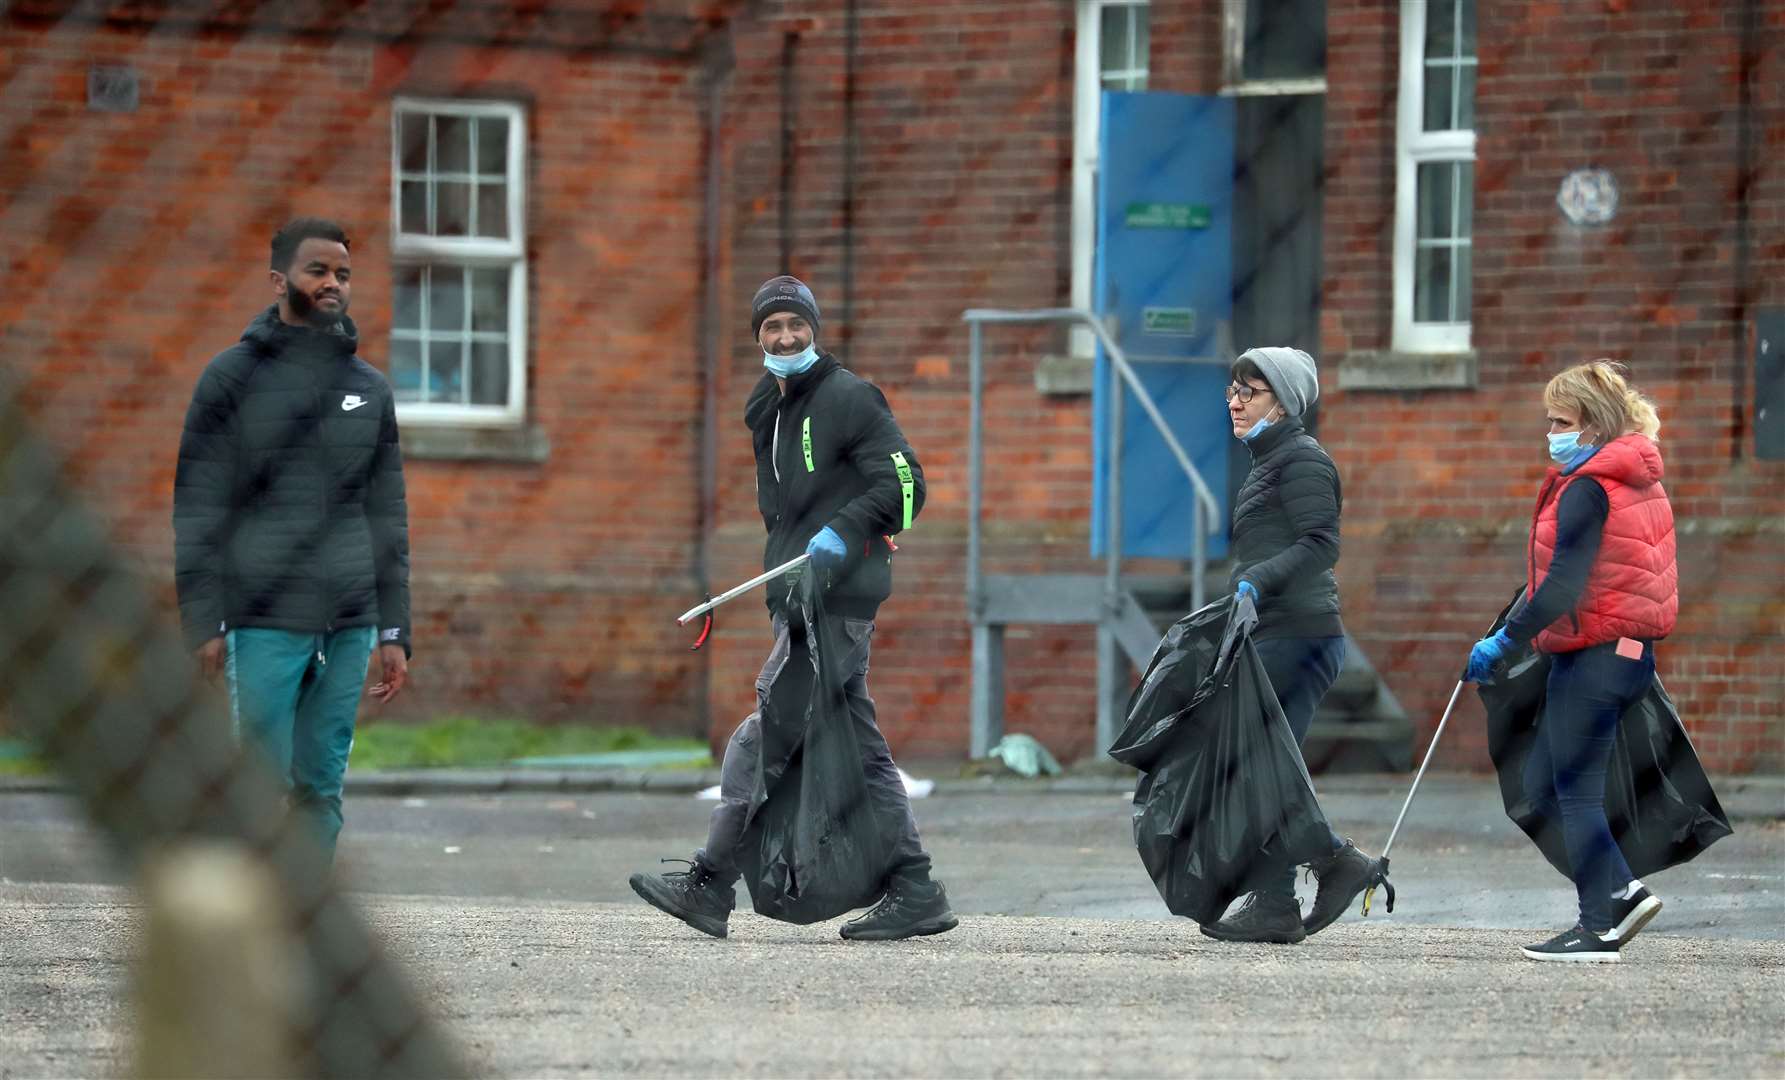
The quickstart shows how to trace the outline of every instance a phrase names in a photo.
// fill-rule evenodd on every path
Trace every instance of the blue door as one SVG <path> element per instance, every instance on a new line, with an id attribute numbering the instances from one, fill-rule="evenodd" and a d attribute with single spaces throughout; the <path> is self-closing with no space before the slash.
<path id="1" fill-rule="evenodd" d="M 1232 315 L 1232 251 L 1235 108 L 1230 98 L 1147 92 L 1103 94 L 1094 303 L 1099 314 L 1114 317 L 1115 338 L 1218 502 L 1220 519 L 1206 549 L 1212 559 L 1226 555 L 1228 458 L 1234 444 L 1222 392 L 1229 379 L 1223 349 L 1229 337 Z M 1130 391 L 1124 388 L 1122 467 L 1122 551 L 1125 556 L 1191 557 L 1194 495 L 1188 479 Z M 1092 554 L 1105 551 L 1111 366 L 1099 346 L 1093 399 L 1095 455 Z"/>

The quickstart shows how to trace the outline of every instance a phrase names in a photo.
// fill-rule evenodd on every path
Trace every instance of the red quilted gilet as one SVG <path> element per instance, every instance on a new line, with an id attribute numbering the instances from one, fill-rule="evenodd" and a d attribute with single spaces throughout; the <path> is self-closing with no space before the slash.
<path id="1" fill-rule="evenodd" d="M 1598 480 L 1607 493 L 1609 506 L 1601 547 L 1577 607 L 1540 632 L 1535 645 L 1546 653 L 1570 652 L 1623 637 L 1657 640 L 1673 631 L 1678 613 L 1678 599 L 1674 523 L 1670 504 L 1662 485 L 1663 463 L 1655 442 L 1640 434 L 1628 434 L 1608 443 L 1575 471 L 1565 476 L 1553 466 L 1546 476 L 1537 501 L 1528 551 L 1528 595 L 1534 595 L 1548 572 L 1557 540 L 1559 498 L 1570 483 L 1589 476 Z"/>

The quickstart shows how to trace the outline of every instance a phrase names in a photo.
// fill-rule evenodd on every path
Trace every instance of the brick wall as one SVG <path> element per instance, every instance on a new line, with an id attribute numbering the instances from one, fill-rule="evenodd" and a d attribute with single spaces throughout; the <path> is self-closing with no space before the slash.
<path id="1" fill-rule="evenodd" d="M 388 104 L 404 90 L 512 97 L 529 105 L 532 416 L 553 447 L 545 464 L 412 462 L 418 646 L 416 691 L 403 715 L 454 709 L 627 722 L 724 737 L 748 708 L 767 633 L 754 598 L 725 611 L 710 652 L 691 657 L 667 617 L 697 593 L 699 522 L 711 520 L 710 580 L 716 587 L 755 573 L 762 546 L 740 404 L 761 368 L 747 329 L 749 295 L 762 278 L 788 269 L 811 282 L 826 313 L 822 341 L 884 389 L 929 472 L 930 503 L 897 559 L 897 590 L 882 614 L 873 685 L 897 753 L 956 756 L 966 747 L 968 636 L 963 600 L 967 420 L 965 307 L 1058 305 L 1068 298 L 1074 4 L 858 0 L 853 79 L 847 73 L 848 8 L 842 0 L 744 5 L 725 33 L 735 62 L 722 87 L 716 498 L 700 506 L 703 109 L 701 64 L 689 46 L 718 19 L 702 5 L 663 5 L 694 17 L 628 49 L 607 48 L 627 19 L 501 25 L 500 48 L 451 44 L 428 34 L 265 34 L 16 18 L 0 24 L 0 79 L 9 101 L 0 183 L 13 274 L 0 302 L 7 359 L 29 376 L 36 406 L 153 580 L 166 583 L 173 450 L 195 373 L 268 298 L 260 271 L 267 234 L 292 212 L 324 210 L 344 218 L 356 236 L 357 317 L 375 363 L 388 330 Z M 1740 312 L 1781 303 L 1784 110 L 1776 84 L 1752 80 L 1753 171 L 1738 172 L 1739 20 L 1722 5 L 1600 2 L 1483 4 L 1475 286 L 1480 386 L 1468 392 L 1341 393 L 1330 374 L 1348 352 L 1389 346 L 1398 17 L 1393 4 L 1330 0 L 1322 330 L 1327 387 L 1322 434 L 1346 474 L 1346 620 L 1428 733 L 1471 640 L 1517 584 L 1520 545 L 1541 461 L 1539 388 L 1554 369 L 1594 354 L 1623 357 L 1662 403 L 1671 487 L 1681 519 L 1684 611 L 1661 665 L 1706 758 L 1717 768 L 1781 768 L 1782 467 L 1756 461 L 1734 424 Z M 1033 365 L 1065 344 L 1058 330 L 1002 328 L 988 333 L 987 569 L 1086 572 L 1091 460 L 1088 400 L 1038 395 Z M 1012 630 L 1007 722 L 1070 759 L 1094 752 L 1090 630 Z M 1153 88 L 1208 93 L 1220 85 L 1220 3 L 1154 4 Z M 1610 227 L 1570 231 L 1552 201 L 1562 175 L 1585 164 L 1612 170 L 1624 207 Z M 135 114 L 88 112 L 84 76 L 92 61 L 135 64 L 146 90 Z M 1478 718 L 1464 716 L 1444 763 L 1484 765 Z M 1765 0 L 1758 71 L 1777 66 L 1784 2 Z M 1735 194 L 1746 191 L 1751 235 L 1745 292 L 1736 288 Z M 794 135 L 784 181 L 781 129 L 790 104 Z"/>
<path id="2" fill-rule="evenodd" d="M 968 635 L 964 605 L 967 405 L 965 307 L 1047 307 L 1068 289 L 1072 37 L 1070 4 L 859 3 L 854 108 L 855 194 L 846 201 L 844 103 L 847 22 L 844 3 L 761 4 L 760 16 L 736 27 L 737 66 L 728 100 L 730 282 L 722 327 L 732 348 L 722 384 L 719 565 L 739 579 L 760 565 L 762 528 L 752 495 L 749 444 L 740 420 L 742 399 L 762 369 L 748 331 L 748 298 L 759 281 L 786 268 L 811 283 L 825 312 L 820 341 L 882 387 L 926 468 L 929 502 L 895 561 L 895 595 L 882 610 L 872 685 L 896 752 L 954 756 L 965 748 Z M 988 464 L 987 519 L 1009 525 L 992 540 L 1000 560 L 1082 561 L 1090 466 L 1087 403 L 1043 400 L 1033 389 L 1032 363 L 1040 350 L 1058 345 L 1059 333 L 1012 331 L 995 335 L 988 370 L 988 422 L 996 426 Z M 1090 634 L 1051 630 L 1011 641 L 1012 670 L 1026 675 L 1038 659 L 1077 661 L 1075 677 L 1012 698 L 1009 726 L 1089 750 Z M 752 678 L 768 644 L 756 606 L 733 618 L 714 644 L 710 723 L 722 739 L 752 705 Z M 792 35 L 797 136 L 792 155 L 790 235 L 782 236 L 781 56 Z M 852 288 L 843 296 L 845 203 L 853 217 Z"/>
<path id="3" fill-rule="evenodd" d="M 24 373 L 39 417 L 171 607 L 171 488 L 180 423 L 196 375 L 271 298 L 265 270 L 268 237 L 292 214 L 339 217 L 352 235 L 362 356 L 383 365 L 390 321 L 390 101 L 402 92 L 522 101 L 528 112 L 531 418 L 552 444 L 544 464 L 409 460 L 407 468 L 414 555 L 415 689 L 398 714 L 518 712 L 700 731 L 705 717 L 699 665 L 668 618 L 693 591 L 699 447 L 689 425 L 699 414 L 703 116 L 695 61 L 634 50 L 615 55 L 546 40 L 504 49 L 346 34 L 273 34 L 99 25 L 70 18 L 0 22 L 0 76 L 8 101 L 0 179 L 11 273 L 0 301 L 8 362 Z M 137 111 L 105 114 L 85 106 L 89 63 L 129 64 L 141 77 Z"/>
<path id="4" fill-rule="evenodd" d="M 1767 149 L 1785 137 L 1779 89 L 1754 82 L 1755 168 L 1744 180 L 1737 159 L 1742 53 L 1738 5 L 1603 2 L 1481 4 L 1473 335 L 1481 373 L 1476 390 L 1389 395 L 1328 391 L 1323 438 L 1342 467 L 1347 493 L 1346 552 L 1341 568 L 1348 624 L 1389 677 L 1428 738 L 1468 645 L 1521 582 L 1522 543 L 1542 466 L 1542 386 L 1551 373 L 1598 355 L 1622 359 L 1660 404 L 1669 489 L 1679 524 L 1682 609 L 1678 632 L 1658 651 L 1659 667 L 1708 763 L 1725 770 L 1785 765 L 1785 588 L 1785 466 L 1753 458 L 1751 404 L 1734 400 L 1751 352 L 1741 315 L 1782 301 L 1780 217 L 1785 175 Z M 1328 6 L 1331 25 L 1324 345 L 1328 364 L 1351 350 L 1389 347 L 1397 16 L 1384 4 L 1336 2 Z M 1608 226 L 1569 226 L 1554 202 L 1562 177 L 1582 166 L 1608 169 L 1620 185 L 1620 212 Z M 1465 694 L 1463 721 L 1439 760 L 1468 768 L 1486 760 L 1478 703 Z M 1753 229 L 1746 289 L 1737 289 L 1736 206 L 1745 183 Z M 1785 5 L 1768 3 L 1759 68 L 1777 62 Z"/>

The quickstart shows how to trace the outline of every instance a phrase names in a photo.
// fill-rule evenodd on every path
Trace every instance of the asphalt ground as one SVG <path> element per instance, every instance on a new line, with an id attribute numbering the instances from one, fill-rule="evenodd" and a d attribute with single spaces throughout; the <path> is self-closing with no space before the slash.
<path id="1" fill-rule="evenodd" d="M 1650 1075 L 1785 1076 L 1785 826 L 1775 812 L 1777 785 L 1748 800 L 1736 832 L 1691 863 L 1648 879 L 1668 906 L 1616 966 L 1535 965 L 1517 947 L 1572 924 L 1573 891 L 1502 816 L 1490 781 L 1431 778 L 1393 851 L 1398 910 L 1352 915 L 1298 947 L 1238 946 L 1215 943 L 1166 913 L 1134 856 L 1121 793 L 1053 794 L 949 789 L 916 805 L 920 822 L 963 925 L 944 937 L 889 945 L 842 942 L 833 924 L 794 928 L 740 910 L 725 941 L 703 937 L 637 902 L 624 878 L 697 845 L 709 805 L 682 794 L 610 793 L 350 797 L 341 866 L 350 887 L 479 1075 L 506 1076 Z M 131 1033 L 128 988 L 140 913 L 127 875 L 62 796 L 12 792 L 0 803 L 0 1076 L 92 1076 L 128 1071 Z M 1322 787 L 1330 818 L 1369 851 L 1379 847 L 1405 792 L 1404 778 Z"/>

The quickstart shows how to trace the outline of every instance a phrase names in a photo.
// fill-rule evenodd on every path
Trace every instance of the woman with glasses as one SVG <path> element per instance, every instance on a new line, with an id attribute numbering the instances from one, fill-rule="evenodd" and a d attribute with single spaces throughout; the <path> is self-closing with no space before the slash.
<path id="1" fill-rule="evenodd" d="M 1232 540 L 1234 597 L 1248 596 L 1259 614 L 1253 641 L 1298 744 L 1305 739 L 1319 704 L 1339 674 L 1346 652 L 1334 567 L 1340 554 L 1341 479 L 1332 460 L 1303 425 L 1302 416 L 1319 396 L 1316 362 L 1306 353 L 1290 347 L 1250 349 L 1235 360 L 1226 393 L 1233 434 L 1245 444 L 1253 462 L 1233 507 Z M 1277 867 L 1266 886 L 1251 894 L 1233 914 L 1202 929 L 1204 934 L 1225 941 L 1295 943 L 1333 923 L 1371 878 L 1375 863 L 1350 842 L 1333 835 L 1333 854 L 1311 865 L 1320 885 L 1305 920 L 1294 891 L 1295 865 Z"/>
<path id="2" fill-rule="evenodd" d="M 1538 737 L 1527 763 L 1523 783 L 1534 804 L 1552 820 L 1559 814 L 1579 904 L 1579 925 L 1546 942 L 1523 948 L 1523 956 L 1539 961 L 1616 962 L 1621 949 L 1663 906 L 1633 875 L 1610 831 L 1604 808 L 1606 777 L 1617 727 L 1624 710 L 1647 691 L 1655 675 L 1654 642 L 1672 632 L 1679 609 L 1673 516 L 1662 482 L 1663 462 L 1655 441 L 1660 425 L 1654 405 L 1629 384 L 1620 365 L 1602 359 L 1563 371 L 1544 390 L 1551 464 L 1542 483 L 1527 547 L 1528 589 L 1502 629 L 1473 646 L 1465 675 L 1470 681 L 1485 681 L 1500 661 L 1531 642 L 1551 659 Z"/>

